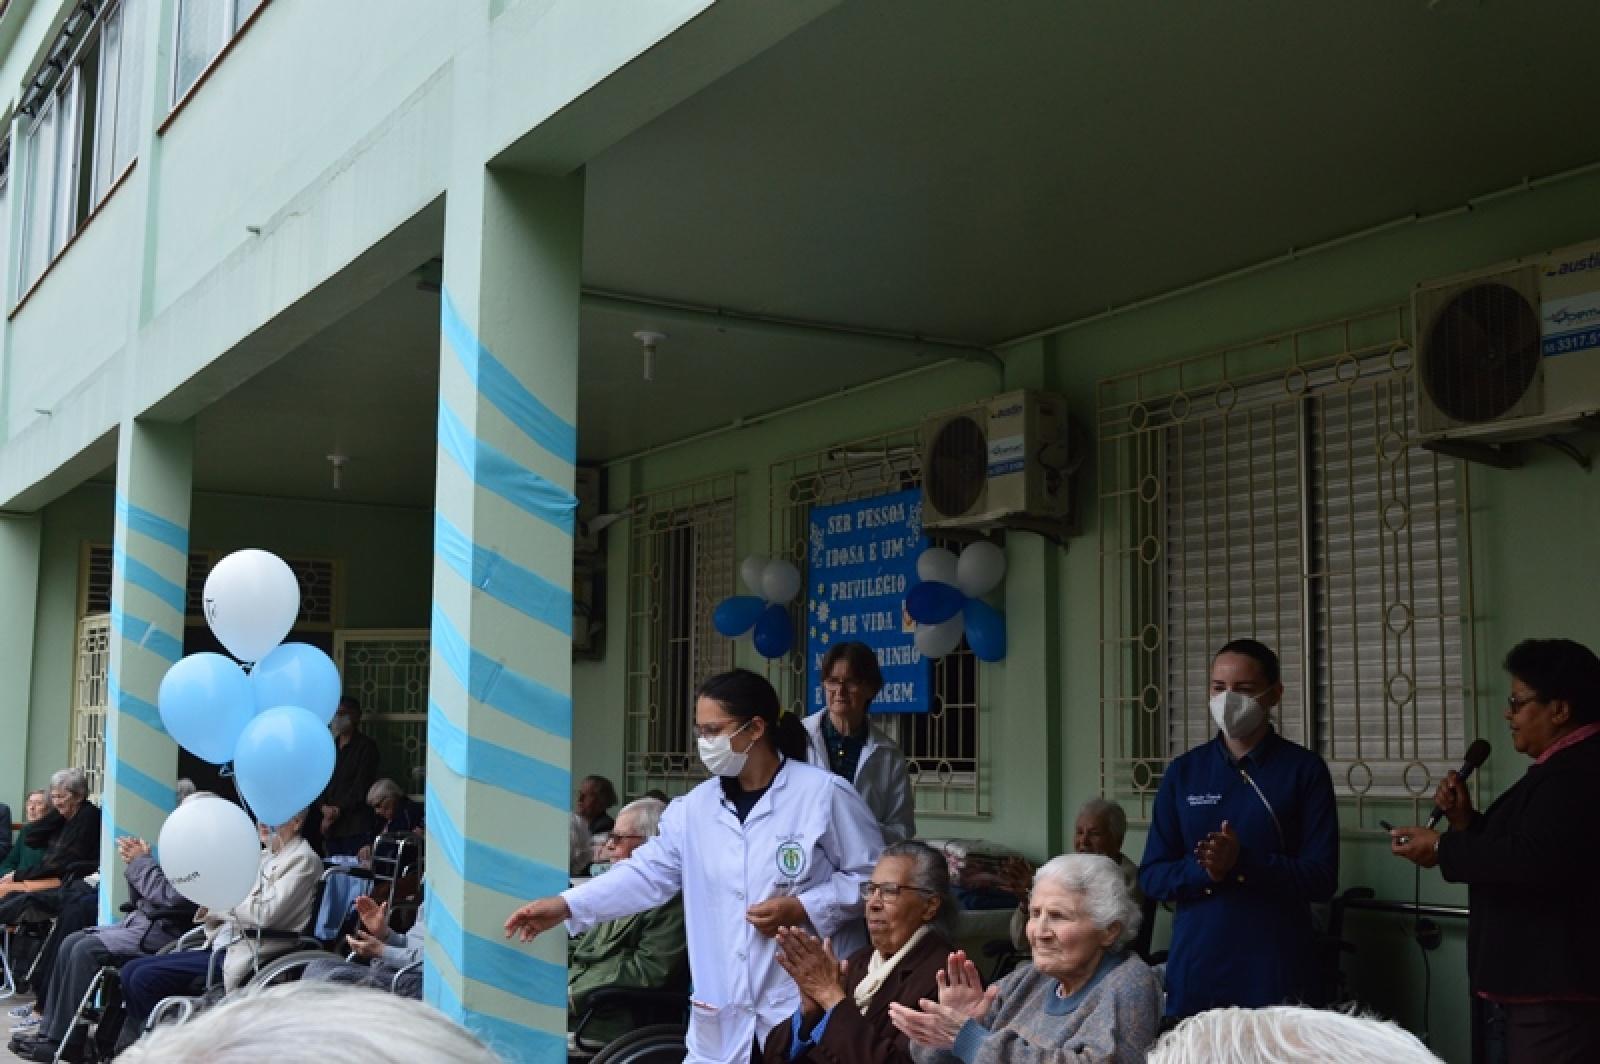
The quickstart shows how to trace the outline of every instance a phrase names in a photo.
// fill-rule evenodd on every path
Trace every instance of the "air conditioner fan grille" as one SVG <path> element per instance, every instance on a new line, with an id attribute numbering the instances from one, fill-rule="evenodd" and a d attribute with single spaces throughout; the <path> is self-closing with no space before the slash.
<path id="1" fill-rule="evenodd" d="M 1484 422 L 1506 414 L 1521 400 L 1536 377 L 1540 356 L 1540 334 L 1536 313 L 1524 295 L 1501 282 L 1476 284 L 1455 294 L 1436 315 L 1427 334 L 1422 382 L 1435 406 L 1448 417 L 1463 423 Z"/>
<path id="2" fill-rule="evenodd" d="M 958 516 L 970 512 L 980 499 L 985 483 L 987 456 L 987 442 L 982 428 L 971 417 L 959 416 L 951 419 L 939 428 L 929 449 L 924 475 L 926 495 L 936 510 L 945 515 Z"/>

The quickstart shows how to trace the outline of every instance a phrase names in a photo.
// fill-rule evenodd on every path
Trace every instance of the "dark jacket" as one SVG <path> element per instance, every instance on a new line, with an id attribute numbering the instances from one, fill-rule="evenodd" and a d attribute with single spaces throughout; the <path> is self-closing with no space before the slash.
<path id="1" fill-rule="evenodd" d="M 374 835 L 373 817 L 367 803 L 367 795 L 379 774 L 379 752 L 375 740 L 358 730 L 352 734 L 348 742 L 337 748 L 335 769 L 318 803 L 336 805 L 340 811 L 339 817 L 325 835 L 328 840 Z"/>
<path id="2" fill-rule="evenodd" d="M 30 845 L 27 839 L 26 828 L 9 852 L 0 861 L 0 877 L 11 872 L 18 881 L 27 879 L 26 874 L 36 867 L 45 854 L 43 848 Z"/>
<path id="3" fill-rule="evenodd" d="M 1186 1016 L 1223 1006 L 1259 1007 L 1286 1002 L 1314 1002 L 1321 977 L 1310 905 L 1330 900 L 1336 887 L 1339 858 L 1337 807 L 1329 770 L 1319 755 L 1272 731 L 1236 763 L 1220 735 L 1177 758 L 1161 777 L 1138 881 L 1145 896 L 1177 903 L 1166 975 L 1166 1015 Z M 1196 845 L 1226 820 L 1240 839 L 1237 865 L 1221 882 L 1214 882 L 1194 857 Z"/>
<path id="4" fill-rule="evenodd" d="M 90 928 L 86 930 L 108 952 L 121 955 L 153 954 L 191 928 L 196 907 L 175 890 L 154 858 L 147 854 L 135 858 L 126 865 L 125 874 L 135 908 L 120 924 Z"/>
<path id="5" fill-rule="evenodd" d="M 1600 922 L 1594 916 L 1594 887 L 1600 879 L 1600 823 L 1588 814 L 1600 797 L 1600 736 L 1558 752 L 1545 763 L 1530 765 L 1525 775 L 1461 831 L 1449 831 L 1439 840 L 1439 866 L 1444 879 L 1469 885 L 1468 965 L 1471 990 L 1505 996 L 1600 995 Z"/>
<path id="6" fill-rule="evenodd" d="M 101 810 L 91 802 L 84 801 L 74 816 L 69 821 L 53 810 L 25 830 L 25 841 L 35 847 L 43 847 L 44 855 L 36 867 L 27 872 L 19 872 L 15 877 L 17 882 L 55 878 L 64 878 L 68 872 L 84 873 L 98 866 L 100 842 Z M 74 866 L 91 865 L 88 870 Z"/>
<path id="7" fill-rule="evenodd" d="M 12 848 L 13 842 L 12 837 L 13 831 L 10 806 L 4 803 L 0 803 L 0 859 L 4 858 Z"/>
<path id="8" fill-rule="evenodd" d="M 894 1001 L 914 1008 L 922 998 L 937 999 L 936 973 L 945 969 L 952 948 L 948 940 L 936 930 L 931 930 L 909 953 L 871 999 L 865 1013 L 858 1008 L 852 995 L 866 975 L 873 951 L 870 945 L 852 955 L 847 962 L 844 984 L 846 997 L 830 1011 L 820 1038 L 801 1050 L 794 1059 L 824 1064 L 912 1064 L 908 1039 L 894 1028 L 889 1016 L 889 1004 Z M 791 1019 L 778 1024 L 769 1034 L 762 1053 L 765 1064 L 788 1064 L 795 1025 Z"/>

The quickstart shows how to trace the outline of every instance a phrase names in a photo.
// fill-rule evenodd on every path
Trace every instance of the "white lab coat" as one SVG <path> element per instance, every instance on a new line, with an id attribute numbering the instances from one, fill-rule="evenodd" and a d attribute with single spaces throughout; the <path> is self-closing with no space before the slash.
<path id="1" fill-rule="evenodd" d="M 752 904 L 786 893 L 799 898 L 817 935 L 826 937 L 861 915 L 860 883 L 868 880 L 883 844 L 878 826 L 856 791 L 832 773 L 787 760 L 742 825 L 716 777 L 666 807 L 658 834 L 604 875 L 562 894 L 571 912 L 568 929 L 576 934 L 602 922 L 659 906 L 682 890 L 694 1001 L 688 1037 L 688 1062 L 748 1064 L 753 1043 L 794 1013 L 800 1001 L 797 986 L 775 961 L 776 942 L 758 933 L 745 917 Z"/>
<path id="2" fill-rule="evenodd" d="M 886 845 L 916 837 L 913 790 L 904 755 L 892 739 L 869 721 L 869 734 L 859 759 L 853 784 L 879 823 Z M 830 759 L 821 726 L 826 710 L 811 713 L 803 722 L 809 741 L 808 758 L 810 763 L 824 770 L 831 771 Z"/>

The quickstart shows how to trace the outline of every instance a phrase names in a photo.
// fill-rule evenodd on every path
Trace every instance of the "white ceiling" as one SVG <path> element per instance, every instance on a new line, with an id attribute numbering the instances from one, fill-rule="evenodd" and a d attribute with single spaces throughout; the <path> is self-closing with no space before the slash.
<path id="1" fill-rule="evenodd" d="M 1408 214 L 1459 205 L 1470 196 L 1600 159 L 1592 129 L 1600 102 L 1593 41 L 1600 40 L 1600 4 L 1585 2 L 1361 0 L 1336 4 L 1112 4 L 1047 0 L 851 0 L 607 151 L 588 165 L 585 284 L 593 288 L 991 344 Z M 422 505 L 431 500 L 438 298 L 405 280 L 200 414 L 197 487 L 332 498 L 326 453 L 350 453 L 343 498 Z M 585 460 L 610 458 L 919 364 L 915 353 L 828 338 L 794 338 L 587 307 L 582 318 L 579 435 Z M 655 383 L 645 385 L 634 330 L 665 330 Z"/>

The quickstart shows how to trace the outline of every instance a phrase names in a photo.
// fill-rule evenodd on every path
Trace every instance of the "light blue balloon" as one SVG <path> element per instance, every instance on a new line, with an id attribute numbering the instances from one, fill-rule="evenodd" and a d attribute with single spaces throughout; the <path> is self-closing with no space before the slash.
<path id="1" fill-rule="evenodd" d="M 337 755 L 328 727 L 308 710 L 297 706 L 275 706 L 259 712 L 243 731 L 234 754 L 234 771 L 242 796 L 258 820 L 272 826 L 281 825 L 306 808 L 322 791 L 331 777 Z"/>
<path id="2" fill-rule="evenodd" d="M 255 712 L 249 679 L 237 663 L 223 655 L 209 652 L 190 655 L 180 660 L 168 669 L 158 688 L 158 707 L 163 727 L 180 745 L 202 760 L 219 765 L 231 759 L 239 739 Z"/>
<path id="3" fill-rule="evenodd" d="M 272 650 L 255 665 L 249 677 L 254 696 L 254 707 L 258 711 L 277 706 L 297 706 L 307 709 L 325 725 L 331 720 L 337 708 L 342 691 L 341 680 L 337 668 L 327 654 L 315 647 L 305 643 L 284 643 Z"/>
<path id="4" fill-rule="evenodd" d="M 966 639 L 976 657 L 985 662 L 997 662 L 1005 658 L 1007 646 L 1006 625 L 1004 615 L 980 599 L 968 599 L 963 608 Z"/>

